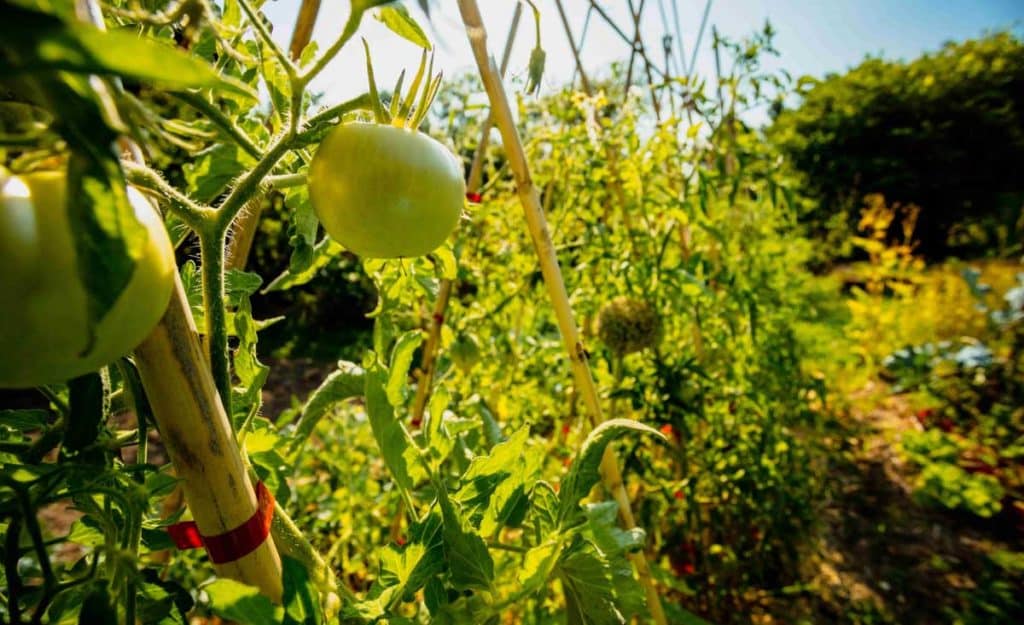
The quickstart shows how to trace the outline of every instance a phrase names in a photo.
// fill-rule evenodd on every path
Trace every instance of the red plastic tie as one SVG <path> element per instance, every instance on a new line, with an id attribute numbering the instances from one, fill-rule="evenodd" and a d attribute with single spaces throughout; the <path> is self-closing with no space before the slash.
<path id="1" fill-rule="evenodd" d="M 203 536 L 194 521 L 177 523 L 167 527 L 167 531 L 178 549 L 185 550 L 205 547 L 213 564 L 220 564 L 238 560 L 252 552 L 265 542 L 269 534 L 274 512 L 275 501 L 273 496 L 261 481 L 256 484 L 257 509 L 251 518 L 238 527 L 223 533 L 211 536 Z"/>

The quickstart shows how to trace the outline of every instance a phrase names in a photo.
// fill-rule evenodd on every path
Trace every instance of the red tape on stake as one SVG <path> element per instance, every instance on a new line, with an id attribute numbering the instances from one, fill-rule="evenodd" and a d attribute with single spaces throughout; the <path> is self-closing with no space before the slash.
<path id="1" fill-rule="evenodd" d="M 201 536 L 195 521 L 180 522 L 167 527 L 168 533 L 179 549 L 185 550 L 205 547 L 213 563 L 220 564 L 239 560 L 259 547 L 268 537 L 274 512 L 275 501 L 273 496 L 261 481 L 256 484 L 257 509 L 251 518 L 241 525 L 224 533 L 211 536 Z"/>

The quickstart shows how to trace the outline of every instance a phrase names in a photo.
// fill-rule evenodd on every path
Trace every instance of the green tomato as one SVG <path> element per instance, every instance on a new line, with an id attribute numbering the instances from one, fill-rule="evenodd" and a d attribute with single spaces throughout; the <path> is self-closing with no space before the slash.
<path id="1" fill-rule="evenodd" d="M 453 362 L 465 373 L 469 373 L 481 358 L 480 349 L 478 344 L 472 336 L 467 334 L 460 334 L 451 345 L 449 350 L 449 354 Z"/>
<path id="2" fill-rule="evenodd" d="M 160 216 L 149 201 L 136 188 L 127 188 L 130 204 L 148 236 L 140 252 L 127 287 L 96 326 L 93 347 L 86 353 L 89 341 L 87 295 L 79 277 L 74 244 L 65 206 L 66 172 L 49 171 L 0 180 L 0 309 L 4 318 L 0 326 L 0 388 L 24 388 L 63 381 L 100 368 L 129 352 L 147 336 L 166 310 L 170 298 L 175 270 L 174 252 Z"/>
<path id="3" fill-rule="evenodd" d="M 339 125 L 321 143 L 310 166 L 308 185 L 312 204 L 327 233 L 352 252 L 366 257 L 387 258 L 423 256 L 441 245 L 457 225 L 463 207 L 465 188 L 460 163 L 448 149 L 433 139 L 417 131 L 393 126 L 361 123 Z"/>

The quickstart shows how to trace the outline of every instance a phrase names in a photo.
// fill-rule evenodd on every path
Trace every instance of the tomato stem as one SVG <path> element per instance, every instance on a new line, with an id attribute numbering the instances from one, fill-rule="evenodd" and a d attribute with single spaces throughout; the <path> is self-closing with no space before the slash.
<path id="1" fill-rule="evenodd" d="M 205 231 L 200 233 L 201 266 L 203 301 L 205 311 L 206 343 L 214 383 L 227 415 L 231 416 L 231 388 L 227 331 L 224 280 L 224 246 L 225 238 L 223 232 L 215 232 Z"/>
<path id="2" fill-rule="evenodd" d="M 249 0 L 238 0 L 239 5 L 246 14 L 254 29 L 258 34 L 263 43 L 268 46 L 292 82 L 297 81 L 299 73 L 298 69 L 289 57 L 279 45 L 275 42 L 265 24 L 261 14 L 250 4 Z"/>
<path id="3" fill-rule="evenodd" d="M 193 107 L 215 125 L 225 136 L 233 141 L 247 153 L 254 158 L 258 159 L 262 156 L 263 152 L 249 136 L 236 123 L 223 113 L 221 109 L 197 91 L 191 90 L 170 92 L 170 95 Z"/>

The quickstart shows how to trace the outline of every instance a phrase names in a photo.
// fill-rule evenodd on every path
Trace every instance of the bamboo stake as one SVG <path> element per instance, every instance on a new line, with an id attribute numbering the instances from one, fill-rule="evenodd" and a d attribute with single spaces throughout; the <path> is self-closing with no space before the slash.
<path id="1" fill-rule="evenodd" d="M 440 281 L 439 291 L 430 322 L 427 340 L 425 344 L 417 378 L 417 388 L 410 422 L 415 426 L 421 423 L 430 393 L 432 381 L 436 371 L 436 356 L 440 343 L 440 336 L 453 285 L 451 280 L 445 279 Z M 483 165 L 494 120 L 489 112 L 483 123 L 480 140 L 475 151 L 467 184 L 467 196 L 477 195 L 482 184 Z M 522 2 L 517 2 L 507 37 L 502 59 L 501 76 L 505 76 L 523 8 Z"/>
<path id="2" fill-rule="evenodd" d="M 303 0 L 298 15 L 289 48 L 290 57 L 294 60 L 298 60 L 301 56 L 302 52 L 309 43 L 311 39 L 314 27 L 321 4 L 321 0 Z"/>
<path id="3" fill-rule="evenodd" d="M 216 535 L 232 530 L 249 520 L 257 510 L 256 495 L 213 381 L 180 280 L 176 275 L 174 290 L 168 309 L 156 328 L 135 351 L 136 363 L 164 444 L 173 463 L 188 503 L 201 534 Z M 282 593 L 281 562 L 273 540 L 266 540 L 255 550 L 237 561 L 213 565 L 219 576 L 231 578 L 254 586 L 273 600 L 279 601 Z"/>
<path id="4" fill-rule="evenodd" d="M 256 495 L 245 468 L 227 416 L 215 387 L 208 362 L 199 343 L 198 333 L 179 277 L 175 271 L 174 284 L 168 309 L 154 330 L 135 350 L 136 364 L 164 444 L 179 476 L 183 478 L 182 485 L 201 535 L 216 535 L 234 529 L 252 518 L 257 509 Z M 279 602 L 282 594 L 281 561 L 273 541 L 267 539 L 257 548 L 237 561 L 213 565 L 218 575 L 238 580 L 256 587 L 275 602 Z M 97 0 L 81 0 L 77 7 L 82 18 L 101 29 L 106 28 Z M 141 163 L 143 157 L 138 145 L 124 139 L 123 144 L 133 159 Z"/>
<path id="5" fill-rule="evenodd" d="M 514 122 L 511 109 L 497 70 L 487 52 L 486 33 L 476 0 L 459 0 L 459 6 L 478 68 L 491 104 L 493 116 L 502 135 L 503 145 L 511 167 L 529 231 L 534 245 L 575 379 L 594 425 L 604 421 L 597 389 L 590 371 L 586 351 L 579 334 L 561 273 L 555 249 L 542 210 L 537 190 L 533 184 L 526 156 Z M 609 447 L 602 458 L 601 473 L 603 482 L 618 503 L 620 516 L 625 524 L 631 528 L 636 526 L 617 460 Z M 631 556 L 640 582 L 645 589 L 651 616 L 657 625 L 668 625 L 660 602 L 660 598 L 644 554 L 638 553 Z"/>

